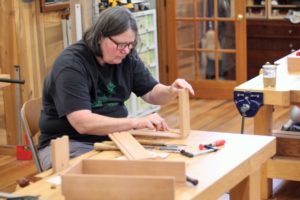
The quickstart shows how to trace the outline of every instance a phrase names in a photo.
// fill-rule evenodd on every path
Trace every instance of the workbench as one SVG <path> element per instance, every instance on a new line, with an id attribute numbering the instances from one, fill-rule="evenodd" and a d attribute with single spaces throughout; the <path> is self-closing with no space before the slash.
<path id="1" fill-rule="evenodd" d="M 158 140 L 163 142 L 187 144 L 192 147 L 196 147 L 200 144 L 207 144 L 220 139 L 225 139 L 226 143 L 219 151 L 206 154 L 191 158 L 186 157 L 178 153 L 170 153 L 166 160 L 177 161 L 185 161 L 186 165 L 186 174 L 191 177 L 199 180 L 198 186 L 194 186 L 188 183 L 176 183 L 175 188 L 175 196 L 177 200 L 188 199 L 215 200 L 229 191 L 231 200 L 256 200 L 261 198 L 260 189 L 261 167 L 267 160 L 275 154 L 276 150 L 276 141 L 274 136 L 263 136 L 247 135 L 224 133 L 197 131 L 193 130 L 186 139 L 157 139 L 153 138 L 153 140 Z M 39 195 L 42 200 L 61 200 L 65 199 L 61 192 L 61 185 L 54 186 L 46 180 L 58 174 L 53 175 L 46 177 L 30 185 L 15 192 L 15 194 L 22 195 Z M 107 151 L 97 152 L 94 150 L 84 157 L 90 159 L 114 159 L 123 155 L 118 151 Z"/>
<path id="2" fill-rule="evenodd" d="M 258 112 L 254 117 L 254 135 L 272 135 L 274 131 L 272 129 L 272 114 L 274 110 L 274 106 L 281 106 L 286 107 L 300 103 L 300 73 L 289 73 L 287 63 L 287 57 L 296 54 L 293 53 L 276 61 L 277 68 L 276 87 L 272 87 L 264 88 L 263 83 L 263 75 L 261 74 L 246 82 L 238 86 L 233 90 L 236 92 L 248 92 L 263 93 L 263 104 L 260 108 Z M 266 166 L 264 168 L 266 171 L 263 173 L 267 176 L 264 178 L 274 178 L 291 180 L 300 181 L 300 176 L 299 172 L 300 166 L 300 159 L 295 158 L 283 157 L 276 156 L 268 161 Z M 271 193 L 271 186 L 269 183 L 269 187 L 263 189 L 263 198 L 267 198 Z M 270 180 L 262 179 L 264 186 L 266 181 L 270 183 Z"/>

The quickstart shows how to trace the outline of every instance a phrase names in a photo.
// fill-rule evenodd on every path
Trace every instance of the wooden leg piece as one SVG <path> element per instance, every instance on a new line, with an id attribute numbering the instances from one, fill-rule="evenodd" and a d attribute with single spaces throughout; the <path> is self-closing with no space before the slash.
<path id="1" fill-rule="evenodd" d="M 179 96 L 179 109 L 180 117 L 179 115 L 180 125 L 180 133 L 182 138 L 185 138 L 189 135 L 190 131 L 190 112 L 189 99 L 189 95 L 188 90 L 184 89 L 185 90 L 180 91 Z"/>
<path id="2" fill-rule="evenodd" d="M 52 165 L 53 171 L 54 173 L 58 172 L 67 168 L 69 164 L 69 140 L 68 136 L 63 136 L 62 138 L 58 138 L 54 140 L 51 140 L 51 149 Z"/>

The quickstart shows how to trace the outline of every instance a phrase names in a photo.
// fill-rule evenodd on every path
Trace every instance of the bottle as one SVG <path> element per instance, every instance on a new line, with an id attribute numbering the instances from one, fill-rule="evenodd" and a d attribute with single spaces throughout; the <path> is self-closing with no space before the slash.
<path id="1" fill-rule="evenodd" d="M 275 87 L 276 85 L 276 74 L 277 68 L 276 70 L 276 65 L 271 64 L 268 62 L 266 63 L 262 66 L 263 70 L 263 81 L 264 87 Z"/>

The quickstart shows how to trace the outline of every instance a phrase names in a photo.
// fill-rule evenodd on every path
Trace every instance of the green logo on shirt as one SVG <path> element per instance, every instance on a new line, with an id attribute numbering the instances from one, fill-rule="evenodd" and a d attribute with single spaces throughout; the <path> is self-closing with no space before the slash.
<path id="1" fill-rule="evenodd" d="M 103 105 L 110 106 L 114 106 L 118 104 L 116 103 L 108 102 L 110 96 L 111 97 L 115 92 L 116 85 L 110 81 L 106 86 L 106 89 L 104 90 L 100 87 L 101 83 L 98 83 L 97 90 L 97 95 L 96 99 L 92 104 L 92 108 L 97 108 L 105 106 Z"/>

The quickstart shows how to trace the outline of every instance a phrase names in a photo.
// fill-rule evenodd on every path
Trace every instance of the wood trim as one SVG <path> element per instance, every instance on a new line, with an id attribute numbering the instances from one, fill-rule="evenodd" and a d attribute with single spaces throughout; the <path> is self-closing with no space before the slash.
<path id="1" fill-rule="evenodd" d="M 236 1 L 236 10 L 241 12 L 236 14 L 239 15 L 239 14 L 243 16 L 243 19 L 237 21 L 236 26 L 236 30 L 235 34 L 236 40 L 236 50 L 237 48 L 236 57 L 236 80 L 238 84 L 242 84 L 241 83 L 246 81 L 247 79 L 247 53 L 246 28 L 247 30 L 245 12 L 244 10 L 246 6 L 246 1 Z"/>
<path id="2" fill-rule="evenodd" d="M 167 40 L 168 36 L 167 19 L 166 7 L 165 5 L 167 0 L 156 0 L 156 4 L 157 22 L 157 31 L 158 45 L 159 73 L 159 79 L 161 83 L 167 84 L 169 83 L 168 74 L 168 60 L 167 62 L 168 57 L 168 53 Z"/>
<path id="3" fill-rule="evenodd" d="M 70 8 L 70 3 L 69 1 L 65 2 L 60 2 L 46 3 L 45 0 L 40 0 L 40 11 L 43 12 L 50 12 L 62 10 L 69 8 Z"/>
<path id="4" fill-rule="evenodd" d="M 168 1 L 166 0 L 167 4 L 166 9 L 167 16 L 166 19 L 167 23 L 168 21 L 167 26 L 168 31 L 169 29 L 167 43 L 167 48 L 171 51 L 168 51 L 168 58 L 167 60 L 169 68 L 168 73 L 168 77 L 169 83 L 173 82 L 178 76 L 178 71 L 176 67 L 174 66 L 177 66 L 177 55 L 173 53 L 177 48 L 176 42 L 177 44 L 176 29 L 176 21 L 175 12 L 176 6 L 175 1 Z"/>
<path id="5" fill-rule="evenodd" d="M 269 178 L 288 179 L 286 180 L 300 181 L 300 177 L 299 172 L 300 162 L 299 158 L 283 157 L 282 157 L 277 156 L 272 159 L 269 159 L 267 162 L 267 177 Z"/>
<path id="6" fill-rule="evenodd" d="M 0 145 L 0 155 L 7 155 L 16 156 L 16 146 L 14 145 Z"/>

